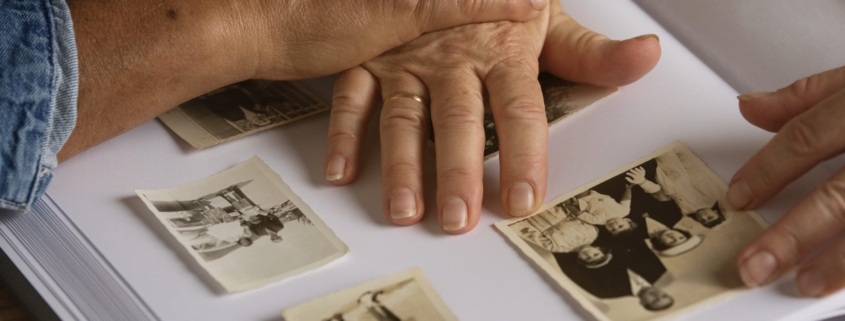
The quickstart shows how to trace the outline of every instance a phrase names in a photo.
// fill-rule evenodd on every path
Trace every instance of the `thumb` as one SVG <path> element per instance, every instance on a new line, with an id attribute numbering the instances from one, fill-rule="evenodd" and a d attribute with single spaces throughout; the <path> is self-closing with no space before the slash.
<path id="1" fill-rule="evenodd" d="M 749 122 L 763 129 L 774 132 L 778 131 L 791 119 L 804 112 L 845 87 L 845 67 L 841 67 L 798 80 L 791 85 L 774 92 L 758 92 L 746 94 L 739 96 L 741 113 Z"/>
<path id="2" fill-rule="evenodd" d="M 571 17 L 563 12 L 562 7 L 556 0 L 551 5 L 551 15 L 545 44 L 540 58 L 541 68 L 557 76 L 574 82 L 587 83 L 600 86 L 621 86 L 634 82 L 654 68 L 660 58 L 661 50 L 658 37 L 654 35 L 647 35 L 623 41 L 615 41 L 582 26 Z"/>
<path id="3" fill-rule="evenodd" d="M 407 17 L 404 13 L 412 15 L 414 20 L 420 28 L 419 31 L 423 33 L 445 29 L 465 24 L 506 20 L 519 22 L 531 20 L 536 17 L 548 6 L 549 0 L 416 0 L 412 1 L 404 0 L 387 1 L 396 7 L 384 12 L 391 13 L 394 18 L 402 19 Z M 402 20 L 401 23 L 407 23 L 407 20 Z"/>

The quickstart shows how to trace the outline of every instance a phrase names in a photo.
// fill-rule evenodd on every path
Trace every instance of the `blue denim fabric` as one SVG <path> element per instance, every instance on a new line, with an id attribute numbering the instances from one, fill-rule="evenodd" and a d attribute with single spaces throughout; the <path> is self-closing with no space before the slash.
<path id="1" fill-rule="evenodd" d="M 56 155 L 68 138 L 76 123 L 76 103 L 78 88 L 78 73 L 76 49 L 70 12 L 64 0 L 0 0 L 0 208 L 16 210 L 27 210 L 44 192 L 52 177 L 52 171 L 57 165 Z"/>

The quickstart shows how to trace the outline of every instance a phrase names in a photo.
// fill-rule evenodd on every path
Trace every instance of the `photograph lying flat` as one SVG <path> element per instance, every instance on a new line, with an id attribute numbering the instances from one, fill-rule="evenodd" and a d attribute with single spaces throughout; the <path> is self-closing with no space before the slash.
<path id="1" fill-rule="evenodd" d="M 413 268 L 395 274 L 383 277 L 300 304 L 282 311 L 285 321 L 458 321 L 418 268 Z"/>
<path id="2" fill-rule="evenodd" d="M 569 293 L 574 299 L 599 320 L 632 321 L 663 319 L 739 292 L 744 289 L 736 268 L 736 259 L 740 251 L 765 229 L 766 225 L 756 212 L 731 210 L 725 200 L 727 185 L 683 144 L 676 142 L 650 155 L 546 204 L 535 215 L 500 222 L 495 225 L 516 247 Z"/>
<path id="3" fill-rule="evenodd" d="M 328 110 L 330 106 L 307 89 L 295 82 L 258 80 L 249 80 L 221 88 L 191 100 L 163 114 L 159 118 L 165 125 L 195 148 L 200 149 L 242 137 Z"/>
<path id="4" fill-rule="evenodd" d="M 278 174 L 273 171 L 256 155 L 248 160 L 218 174 L 177 187 L 158 190 L 137 190 L 136 192 L 156 217 L 208 274 L 229 292 L 243 291 L 263 286 L 324 265 L 348 253 L 348 248 L 292 190 L 286 185 Z"/>

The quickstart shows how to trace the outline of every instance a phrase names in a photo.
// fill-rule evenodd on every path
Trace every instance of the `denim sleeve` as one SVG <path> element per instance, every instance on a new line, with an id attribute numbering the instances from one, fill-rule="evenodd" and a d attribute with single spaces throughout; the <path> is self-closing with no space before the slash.
<path id="1" fill-rule="evenodd" d="M 57 162 L 56 155 L 67 140 L 76 123 L 76 104 L 78 88 L 78 71 L 76 49 L 70 12 L 65 0 L 1 0 L 0 5 L 0 86 L 0 208 L 25 211 L 43 194 L 52 177 Z"/>

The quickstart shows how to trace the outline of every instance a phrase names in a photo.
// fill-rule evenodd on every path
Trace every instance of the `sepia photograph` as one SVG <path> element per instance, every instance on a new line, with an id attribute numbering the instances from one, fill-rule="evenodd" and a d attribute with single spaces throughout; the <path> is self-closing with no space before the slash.
<path id="1" fill-rule="evenodd" d="M 213 176 L 177 187 L 158 190 L 137 190 L 136 192 L 156 217 L 201 266 L 227 291 L 234 292 L 256 288 L 324 265 L 348 253 L 348 248 L 320 219 L 260 158 L 254 156 L 248 160 Z"/>
<path id="2" fill-rule="evenodd" d="M 558 122 L 580 110 L 616 92 L 619 88 L 611 87 L 600 87 L 591 85 L 574 83 L 557 77 L 548 73 L 540 73 L 538 79 L 542 89 L 547 120 L 550 126 Z M 487 111 L 484 116 L 484 128 L 486 139 L 484 153 L 486 160 L 498 155 L 499 149 L 498 134 L 497 136 L 493 115 Z M 432 129 L 430 136 L 430 142 L 434 143 L 434 134 Z"/>
<path id="3" fill-rule="evenodd" d="M 639 321 L 665 318 L 741 291 L 744 287 L 736 269 L 735 260 L 741 250 L 766 228 L 766 224 L 756 212 L 730 210 L 725 199 L 728 186 L 682 143 L 676 142 L 644 158 L 548 203 L 537 213 L 528 217 L 499 222 L 495 225 L 515 246 L 569 293 L 574 299 L 600 321 Z"/>
<path id="4" fill-rule="evenodd" d="M 160 120 L 175 133 L 195 148 L 200 149 L 238 138 L 325 111 L 329 110 L 330 106 L 304 87 L 295 82 L 258 80 L 249 80 L 221 88 L 191 100 L 159 116 Z"/>
<path id="5" fill-rule="evenodd" d="M 452 313 L 418 268 L 414 268 L 374 280 L 300 304 L 282 311 L 282 315 L 286 321 L 458 321 L 457 317 Z"/>

